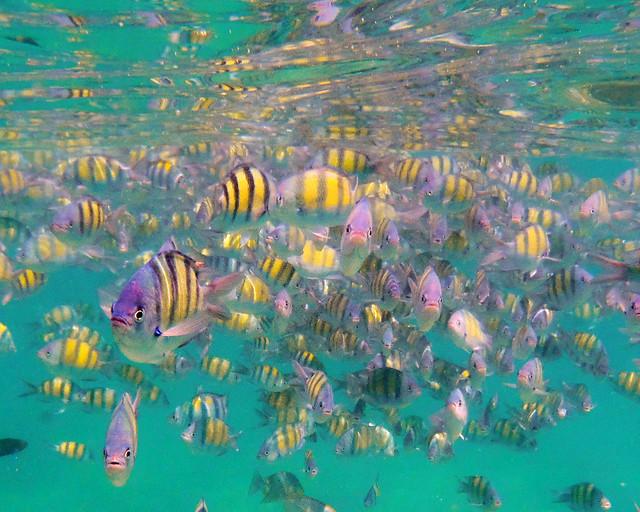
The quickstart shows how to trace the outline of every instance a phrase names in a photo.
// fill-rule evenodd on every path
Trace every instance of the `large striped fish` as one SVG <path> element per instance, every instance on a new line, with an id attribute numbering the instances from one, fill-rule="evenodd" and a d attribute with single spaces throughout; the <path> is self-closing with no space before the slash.
<path id="1" fill-rule="evenodd" d="M 228 319 L 230 314 L 223 307 L 205 301 L 205 296 L 227 293 L 241 281 L 244 276 L 238 272 L 217 279 L 205 286 L 200 284 L 198 278 L 199 263 L 179 251 L 171 237 L 154 256 L 133 275 L 123 288 L 118 299 L 110 306 L 102 306 L 110 319 L 114 337 L 122 353 L 132 361 L 144 363 L 159 363 L 165 354 L 185 344 L 198 333 L 206 329 L 213 318 Z"/>

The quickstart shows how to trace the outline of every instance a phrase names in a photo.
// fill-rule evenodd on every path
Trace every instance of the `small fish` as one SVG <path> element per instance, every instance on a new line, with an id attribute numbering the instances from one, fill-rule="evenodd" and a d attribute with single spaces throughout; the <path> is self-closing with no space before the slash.
<path id="1" fill-rule="evenodd" d="M 213 417 L 206 417 L 202 416 L 195 420 L 182 432 L 181 437 L 194 452 L 205 451 L 213 449 L 220 449 L 223 453 L 228 446 L 238 452 L 237 438 L 241 433 L 231 435 L 229 427 L 224 421 Z"/>
<path id="2" fill-rule="evenodd" d="M 28 446 L 28 442 L 19 439 L 13 438 L 2 438 L 0 441 L 0 457 L 17 453 L 23 450 Z"/>
<path id="3" fill-rule="evenodd" d="M 456 388 L 450 394 L 447 400 L 446 406 L 430 417 L 431 424 L 438 430 L 445 432 L 449 441 L 453 444 L 458 438 L 462 437 L 462 432 L 468 420 L 468 408 L 464 397 L 460 389 Z"/>
<path id="4" fill-rule="evenodd" d="M 460 481 L 459 493 L 467 493 L 468 500 L 471 504 L 481 506 L 488 510 L 494 510 L 502 506 L 502 502 L 497 492 L 486 478 L 482 476 L 469 476 Z"/>
<path id="5" fill-rule="evenodd" d="M 430 331 L 433 326 L 440 317 L 442 308 L 442 286 L 437 274 L 433 268 L 429 265 L 424 271 L 416 285 L 413 281 L 408 281 L 411 287 L 412 297 L 412 310 L 418 324 L 419 329 L 425 332 Z"/>
<path id="6" fill-rule="evenodd" d="M 356 455 L 358 456 L 362 455 L 383 453 L 388 456 L 394 456 L 397 452 L 393 435 L 386 428 L 370 423 L 368 424 L 359 424 L 351 428 L 346 432 L 340 438 L 334 450 L 335 454 L 350 456 Z"/>
<path id="7" fill-rule="evenodd" d="M 493 344 L 492 337 L 485 332 L 483 324 L 470 312 L 465 309 L 461 309 L 454 312 L 448 320 L 448 326 L 454 337 L 454 341 L 456 345 L 465 350 L 472 351 L 478 349 L 491 349 Z"/>
<path id="8" fill-rule="evenodd" d="M 261 490 L 264 496 L 262 503 L 268 503 L 290 499 L 304 495 L 303 487 L 297 477 L 292 473 L 285 471 L 278 472 L 263 478 L 257 470 L 254 473 L 249 490 L 249 494 L 253 494 L 259 490 Z"/>
<path id="9" fill-rule="evenodd" d="M 196 512 L 208 512 L 208 508 L 207 506 L 204 498 L 201 498 L 201 499 L 197 505 L 195 511 Z"/>
<path id="10" fill-rule="evenodd" d="M 257 455 L 257 459 L 266 459 L 271 462 L 277 459 L 291 454 L 301 449 L 304 445 L 307 437 L 312 434 L 313 427 L 312 420 L 285 425 L 275 430 L 263 443 Z"/>
<path id="11" fill-rule="evenodd" d="M 364 506 L 368 508 L 372 506 L 376 505 L 379 494 L 379 471 L 378 473 L 375 482 L 372 486 L 367 493 L 364 499 Z"/>
<path id="12" fill-rule="evenodd" d="M 371 251 L 373 228 L 373 223 L 371 211 L 366 197 L 359 201 L 349 215 L 345 223 L 340 245 L 340 269 L 345 276 L 352 277 L 357 273 L 364 261 Z"/>
<path id="13" fill-rule="evenodd" d="M 337 512 L 334 508 L 316 499 L 305 496 L 288 498 L 283 504 L 285 512 Z"/>
<path id="14" fill-rule="evenodd" d="M 516 386 L 520 394 L 522 401 L 526 403 L 531 402 L 536 402 L 539 397 L 545 394 L 545 390 L 547 382 L 543 380 L 543 368 L 542 361 L 536 357 L 527 361 L 518 372 L 517 381 Z"/>
<path id="15" fill-rule="evenodd" d="M 609 510 L 611 507 L 611 502 L 605 496 L 602 491 L 592 484 L 588 482 L 583 482 L 570 486 L 560 493 L 554 502 L 559 503 L 566 503 L 573 511 L 592 510 Z"/>
<path id="16" fill-rule="evenodd" d="M 299 227 L 325 225 L 336 225 L 344 223 L 355 202 L 355 192 L 346 176 L 340 172 L 328 167 L 319 168 L 306 170 L 280 182 L 277 188 L 278 192 L 278 207 L 275 215 L 283 221 Z"/>
<path id="17" fill-rule="evenodd" d="M 140 398 L 140 391 L 139 389 L 133 402 L 129 393 L 124 393 L 113 415 L 107 431 L 103 454 L 105 471 L 112 484 L 117 487 L 121 487 L 125 485 L 132 471 L 137 453 L 138 434 L 137 429 L 137 415 Z"/>
<path id="18" fill-rule="evenodd" d="M 297 361 L 293 360 L 292 363 L 294 369 L 299 378 L 303 381 L 306 392 L 312 403 L 312 409 L 316 415 L 316 420 L 320 420 L 322 416 L 331 416 L 334 406 L 333 390 L 328 380 L 327 376 L 323 371 L 310 369 L 312 372 L 310 377 L 307 372 Z"/>
<path id="19" fill-rule="evenodd" d="M 55 445 L 55 450 L 59 453 L 71 459 L 75 459 L 84 461 L 92 459 L 92 455 L 87 448 L 85 444 L 72 441 L 66 441 Z"/>
<path id="20" fill-rule="evenodd" d="M 305 465 L 304 470 L 311 478 L 315 478 L 318 472 L 318 467 L 316 462 L 313 456 L 312 450 L 308 449 L 305 454 Z"/>

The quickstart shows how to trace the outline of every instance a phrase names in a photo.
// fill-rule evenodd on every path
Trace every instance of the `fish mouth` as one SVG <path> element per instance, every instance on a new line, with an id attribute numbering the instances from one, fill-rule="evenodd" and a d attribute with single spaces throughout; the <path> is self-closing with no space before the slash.
<path id="1" fill-rule="evenodd" d="M 68 226 L 63 224 L 53 224 L 50 226 L 50 230 L 55 233 L 67 233 L 68 231 Z"/>
<path id="2" fill-rule="evenodd" d="M 360 231 L 353 231 L 349 236 L 349 243 L 354 245 L 358 245 L 358 246 L 366 244 L 368 239 L 367 235 L 364 232 Z"/>
<path id="3" fill-rule="evenodd" d="M 109 471 L 119 471 L 124 470 L 125 466 L 122 462 L 118 460 L 112 459 L 106 463 L 106 470 Z"/>
<path id="4" fill-rule="evenodd" d="M 130 328 L 130 324 L 128 323 L 126 319 L 119 317 L 113 317 L 110 319 L 111 323 L 112 329 L 124 330 L 128 330 Z"/>

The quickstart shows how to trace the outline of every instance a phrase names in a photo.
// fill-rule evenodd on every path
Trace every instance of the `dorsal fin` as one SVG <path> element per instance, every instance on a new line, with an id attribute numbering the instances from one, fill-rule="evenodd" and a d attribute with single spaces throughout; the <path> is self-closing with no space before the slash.
<path id="1" fill-rule="evenodd" d="M 177 244 L 173 235 L 170 235 L 165 241 L 160 248 L 158 252 L 158 254 L 165 252 L 176 250 L 178 250 L 178 248 Z"/>

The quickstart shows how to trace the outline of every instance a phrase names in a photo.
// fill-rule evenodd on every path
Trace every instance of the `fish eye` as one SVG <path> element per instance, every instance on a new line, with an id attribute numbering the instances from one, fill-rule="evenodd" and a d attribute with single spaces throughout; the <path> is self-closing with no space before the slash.
<path id="1" fill-rule="evenodd" d="M 113 310 L 114 304 L 113 302 L 112 305 L 110 307 L 110 313 L 113 314 Z"/>
<path id="2" fill-rule="evenodd" d="M 427 302 L 427 298 L 426 295 L 422 295 L 421 297 L 421 301 L 422 303 L 426 303 Z"/>
<path id="3" fill-rule="evenodd" d="M 140 308 L 136 310 L 134 314 L 135 321 L 139 323 L 140 322 L 143 320 L 144 316 L 144 310 L 141 308 Z"/>
<path id="4" fill-rule="evenodd" d="M 125 456 L 127 459 L 130 458 L 131 454 L 131 452 L 129 448 L 127 448 L 127 450 L 125 452 Z"/>
<path id="5" fill-rule="evenodd" d="M 104 449 L 103 450 L 103 456 L 106 458 L 108 456 L 106 448 Z"/>
<path id="6" fill-rule="evenodd" d="M 350 234 L 351 232 L 351 225 L 347 224 L 345 228 L 345 232 L 346 234 Z"/>
<path id="7" fill-rule="evenodd" d="M 319 401 L 318 404 L 319 408 L 323 408 L 324 403 L 322 402 L 324 401 Z"/>
<path id="8" fill-rule="evenodd" d="M 372 229 L 369 229 L 367 232 L 367 236 L 370 237 L 372 236 Z"/>

